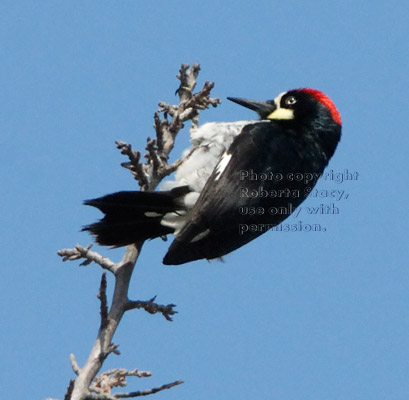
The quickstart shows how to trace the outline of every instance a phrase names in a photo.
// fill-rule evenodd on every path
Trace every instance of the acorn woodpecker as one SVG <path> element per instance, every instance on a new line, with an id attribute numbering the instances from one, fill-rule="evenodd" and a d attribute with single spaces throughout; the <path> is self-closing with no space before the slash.
<path id="1" fill-rule="evenodd" d="M 254 121 L 242 121 L 230 123 L 206 123 L 191 133 L 192 148 L 186 151 L 187 159 L 177 170 L 174 181 L 165 182 L 159 192 L 118 192 L 84 203 L 99 208 L 105 215 L 103 219 L 84 228 L 92 233 L 99 244 L 117 247 L 173 233 L 175 237 L 162 263 L 169 265 L 177 265 L 200 259 L 212 259 L 219 258 L 246 244 L 280 223 L 292 213 L 310 193 L 334 153 L 341 136 L 341 117 L 332 100 L 319 90 L 303 88 L 282 93 L 273 100 L 257 101 L 239 98 L 227 98 L 232 101 L 257 112 L 261 119 Z"/>

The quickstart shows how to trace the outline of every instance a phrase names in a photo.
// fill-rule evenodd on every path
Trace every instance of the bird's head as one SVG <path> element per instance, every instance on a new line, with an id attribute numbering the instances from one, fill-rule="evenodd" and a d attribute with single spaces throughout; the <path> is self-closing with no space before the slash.
<path id="1" fill-rule="evenodd" d="M 322 92 L 316 89 L 302 88 L 281 93 L 274 100 L 260 101 L 238 98 L 228 97 L 228 99 L 238 104 L 253 110 L 257 112 L 262 120 L 285 121 L 293 121 L 299 124 L 308 123 L 321 123 L 325 124 L 331 122 L 341 126 L 341 119 L 340 114 L 332 100 Z"/>

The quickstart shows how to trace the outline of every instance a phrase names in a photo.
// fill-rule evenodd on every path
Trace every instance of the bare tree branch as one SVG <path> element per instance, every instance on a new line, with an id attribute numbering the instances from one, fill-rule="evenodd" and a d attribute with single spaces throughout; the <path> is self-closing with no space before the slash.
<path id="1" fill-rule="evenodd" d="M 75 355 L 71 353 L 70 356 L 71 365 L 73 370 L 76 375 L 79 375 L 81 371 L 81 370 L 76 360 Z"/>
<path id="2" fill-rule="evenodd" d="M 122 317 L 128 300 L 127 295 L 130 281 L 135 263 L 140 253 L 142 247 L 142 243 L 136 245 L 127 247 L 125 254 L 122 260 L 109 270 L 115 274 L 115 285 L 112 303 L 107 318 L 107 323 L 105 327 L 100 327 L 97 339 L 85 364 L 80 370 L 71 395 L 71 400 L 83 400 L 87 398 L 90 393 L 89 389 L 92 381 L 95 377 L 100 369 L 105 359 L 116 347 L 112 345 L 111 340 Z"/>
<path id="3" fill-rule="evenodd" d="M 77 244 L 75 248 L 71 249 L 63 249 L 58 251 L 57 254 L 61 257 L 63 257 L 63 261 L 74 261 L 83 258 L 86 260 L 79 265 L 84 266 L 88 265 L 92 262 L 94 262 L 102 267 L 102 268 L 114 273 L 114 269 L 116 264 L 106 257 L 101 256 L 98 252 L 90 251 L 92 244 L 91 244 L 86 247 Z"/>
<path id="4" fill-rule="evenodd" d="M 148 301 L 129 301 L 128 296 L 129 285 L 133 271 L 144 242 L 140 242 L 126 248 L 122 261 L 116 263 L 96 252 L 90 250 L 91 246 L 83 247 L 78 244 L 75 248 L 59 250 L 58 254 L 65 261 L 84 259 L 81 265 L 87 265 L 94 262 L 112 273 L 115 279 L 114 293 L 109 311 L 106 295 L 106 274 L 102 276 L 99 294 L 101 313 L 101 323 L 96 340 L 85 364 L 81 369 L 74 356 L 70 355 L 72 368 L 78 377 L 70 383 L 64 400 L 111 400 L 149 395 L 181 384 L 184 381 L 178 381 L 155 388 L 135 392 L 111 394 L 110 391 L 113 387 L 126 385 L 125 376 L 149 376 L 149 372 L 118 370 L 112 370 L 97 376 L 107 356 L 111 353 L 119 354 L 117 347 L 111 341 L 124 313 L 132 309 L 141 308 L 152 314 L 161 313 L 168 321 L 176 313 L 174 304 L 162 305 L 154 303 L 155 298 Z M 162 179 L 176 170 L 190 155 L 180 158 L 172 164 L 168 164 L 169 155 L 174 146 L 174 141 L 184 122 L 191 120 L 193 128 L 197 126 L 200 111 L 220 103 L 220 99 L 209 97 L 214 84 L 207 81 L 198 93 L 193 94 L 200 65 L 196 62 L 191 68 L 186 64 L 181 65 L 178 77 L 180 85 L 176 92 L 179 97 L 179 105 L 170 105 L 162 101 L 154 115 L 155 140 L 148 138 L 146 147 L 145 164 L 141 160 L 141 153 L 133 150 L 131 145 L 122 141 L 116 141 L 117 148 L 128 157 L 128 161 L 121 164 L 124 168 L 129 169 L 143 191 L 153 191 Z"/>
<path id="5" fill-rule="evenodd" d="M 141 378 L 150 377 L 152 374 L 148 371 L 140 371 L 136 369 L 130 371 L 122 368 L 123 369 L 112 369 L 101 374 L 97 376 L 94 380 L 92 385 L 90 389 L 98 394 L 102 394 L 111 393 L 112 389 L 116 387 L 124 387 L 127 385 L 126 378 L 130 376 Z"/>
<path id="6" fill-rule="evenodd" d="M 181 103 L 182 102 L 186 101 L 192 97 L 192 93 L 196 85 L 196 79 L 199 73 L 200 69 L 200 65 L 197 61 L 190 69 L 188 64 L 182 64 L 182 65 L 179 71 L 179 75 L 176 76 L 181 82 L 179 87 L 175 93 L 179 95 Z"/>
<path id="7" fill-rule="evenodd" d="M 193 128 L 197 126 L 198 122 L 199 111 L 206 109 L 210 106 L 215 107 L 222 102 L 219 98 L 210 98 L 210 93 L 214 86 L 213 82 L 206 82 L 201 90 L 197 93 L 193 95 L 193 91 L 196 85 L 196 79 L 200 69 L 200 65 L 196 63 L 190 68 L 188 64 L 182 64 L 177 77 L 180 81 L 180 85 L 176 92 L 179 96 L 180 101 L 178 105 L 170 105 L 165 102 L 159 102 L 159 108 L 154 115 L 154 126 L 156 133 L 156 139 L 153 140 L 149 139 L 146 147 L 147 153 L 145 157 L 147 161 L 144 165 L 140 161 L 140 154 L 132 150 L 131 146 L 123 141 L 117 142 L 117 146 L 121 151 L 121 153 L 128 156 L 129 162 L 123 163 L 122 166 L 130 170 L 133 175 L 140 185 L 142 190 L 154 190 L 159 182 L 175 170 L 178 165 L 174 165 L 170 168 L 168 161 L 169 155 L 174 146 L 174 142 L 177 134 L 183 127 L 184 122 L 191 120 Z"/>
<path id="8" fill-rule="evenodd" d="M 72 393 L 74 386 L 75 380 L 73 379 L 71 379 L 65 395 L 64 400 L 70 400 L 71 398 Z"/>
<path id="9" fill-rule="evenodd" d="M 118 400 L 114 396 L 107 393 L 105 395 L 104 393 L 100 394 L 89 393 L 84 399 L 85 400 Z"/>
<path id="10" fill-rule="evenodd" d="M 163 385 L 159 387 L 146 390 L 133 392 L 129 393 L 116 393 L 115 396 L 116 399 L 123 398 L 129 398 L 143 396 L 150 395 L 166 389 L 169 389 L 173 387 L 181 384 L 185 382 L 183 380 L 179 380 L 177 381 Z"/>
<path id="11" fill-rule="evenodd" d="M 132 146 L 126 142 L 120 141 L 116 141 L 117 148 L 121 150 L 121 154 L 127 155 L 129 159 L 129 162 L 125 162 L 120 165 L 125 168 L 130 170 L 134 177 L 138 182 L 141 188 L 147 188 L 149 183 L 148 176 L 145 172 L 143 165 L 140 161 L 141 153 L 137 151 L 132 150 Z"/>
<path id="12" fill-rule="evenodd" d="M 106 273 L 103 273 L 101 279 L 100 287 L 99 292 L 97 296 L 100 301 L 100 309 L 101 321 L 100 330 L 105 329 L 108 324 L 108 303 L 106 293 L 107 286 Z"/>
<path id="13" fill-rule="evenodd" d="M 151 299 L 147 301 L 128 301 L 128 304 L 126 306 L 126 311 L 133 309 L 143 309 L 151 314 L 160 313 L 169 321 L 172 321 L 171 315 L 178 313 L 174 310 L 175 304 L 161 305 L 154 303 L 156 296 Z"/>

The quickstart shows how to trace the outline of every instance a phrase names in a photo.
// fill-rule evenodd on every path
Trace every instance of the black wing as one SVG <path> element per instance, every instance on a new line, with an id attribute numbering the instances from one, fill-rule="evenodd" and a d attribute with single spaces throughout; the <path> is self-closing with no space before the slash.
<path id="1" fill-rule="evenodd" d="M 288 130 L 284 132 L 274 121 L 268 122 L 261 121 L 245 127 L 232 144 L 225 155 L 230 158 L 227 165 L 223 165 L 226 159 L 220 161 L 209 179 L 192 211 L 192 218 L 175 238 L 164 259 L 164 264 L 179 264 L 203 258 L 211 259 L 220 257 L 240 247 L 259 236 L 272 227 L 282 222 L 306 197 L 305 183 L 287 180 L 288 174 L 309 170 L 309 159 L 317 160 L 318 154 L 311 154 L 311 149 L 305 149 L 302 140 Z M 272 206 L 282 213 L 268 213 Z M 269 178 L 264 180 L 256 178 Z M 313 186 L 314 182 L 308 185 Z"/>

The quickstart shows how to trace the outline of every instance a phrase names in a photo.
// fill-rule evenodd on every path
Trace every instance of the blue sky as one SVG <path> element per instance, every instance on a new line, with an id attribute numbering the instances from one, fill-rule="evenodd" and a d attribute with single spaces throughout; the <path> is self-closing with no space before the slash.
<path id="1" fill-rule="evenodd" d="M 2 1 L 0 5 L 0 79 L 1 225 L 2 261 L 0 334 L 2 367 L 0 382 L 4 397 L 16 399 L 62 397 L 72 375 L 68 355 L 75 352 L 80 365 L 85 362 L 99 326 L 97 292 L 101 272 L 96 266 L 78 267 L 78 263 L 62 263 L 55 253 L 61 248 L 92 242 L 79 228 L 99 217 L 98 211 L 82 206 L 82 200 L 119 190 L 137 189 L 133 178 L 118 165 L 125 160 L 114 147 L 114 140 L 125 140 L 142 150 L 147 136 L 154 135 L 152 117 L 159 101 L 173 102 L 178 83 L 175 77 L 181 63 L 201 62 L 200 86 L 206 80 L 215 81 L 214 95 L 224 100 L 220 107 L 202 113 L 201 122 L 255 118 L 251 111 L 225 101 L 226 96 L 271 99 L 284 90 L 305 86 L 321 89 L 334 100 L 343 118 L 343 138 L 328 169 L 358 172 L 358 179 L 340 184 L 330 180 L 319 182 L 319 190 L 344 190 L 348 199 L 309 198 L 305 206 L 334 203 L 341 212 L 337 215 L 300 215 L 300 221 L 325 225 L 326 232 L 271 232 L 227 257 L 225 263 L 201 261 L 177 267 L 165 267 L 160 263 L 168 244 L 156 240 L 146 244 L 130 286 L 133 299 L 147 299 L 157 294 L 159 303 L 177 303 L 179 313 L 172 323 L 140 311 L 127 313 L 114 339 L 123 355 L 108 359 L 104 368 L 122 367 L 153 371 L 152 378 L 129 382 L 129 390 L 144 389 L 183 378 L 185 385 L 154 395 L 158 399 L 274 399 L 297 400 L 408 399 L 409 393 L 409 277 L 408 260 L 407 175 L 409 64 L 409 9 L 406 1 L 244 1 L 94 1 Z M 189 144 L 187 131 L 183 132 L 175 149 L 175 157 Z M 102 249 L 102 253 L 118 261 L 122 251 Z"/>

